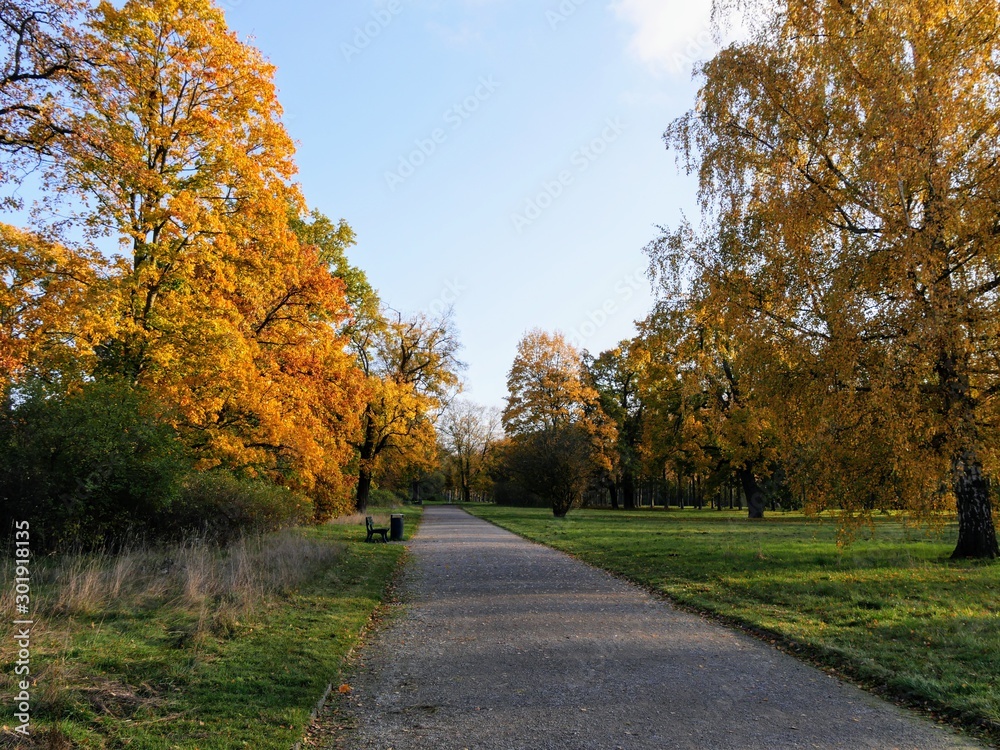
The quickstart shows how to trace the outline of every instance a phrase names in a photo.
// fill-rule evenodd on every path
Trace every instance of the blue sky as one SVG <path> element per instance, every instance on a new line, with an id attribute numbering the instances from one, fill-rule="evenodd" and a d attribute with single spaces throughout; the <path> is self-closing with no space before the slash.
<path id="1" fill-rule="evenodd" d="M 300 180 L 310 205 L 353 226 L 360 240 L 351 255 L 391 306 L 404 311 L 436 311 L 451 303 L 464 346 L 466 397 L 498 406 L 506 393 L 505 381 L 519 338 L 531 327 L 562 330 L 579 346 L 596 353 L 633 334 L 633 321 L 644 317 L 652 303 L 642 249 L 657 233 L 656 224 L 676 225 L 682 213 L 695 214 L 694 179 L 681 174 L 660 136 L 670 121 L 692 107 L 696 90 L 690 76 L 691 61 L 713 51 L 707 32 L 709 0 L 637 0 L 343 0 L 333 2 L 230 0 L 223 2 L 230 26 L 262 50 L 278 69 L 277 80 L 289 130 L 299 144 Z"/>

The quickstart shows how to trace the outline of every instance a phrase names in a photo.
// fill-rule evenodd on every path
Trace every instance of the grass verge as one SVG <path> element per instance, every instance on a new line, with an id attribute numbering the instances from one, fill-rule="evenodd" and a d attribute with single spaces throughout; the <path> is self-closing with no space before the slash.
<path id="1" fill-rule="evenodd" d="M 32 635 L 32 735 L 29 742 L 14 734 L 10 699 L 0 705 L 0 747 L 36 748 L 128 748 L 218 750 L 245 747 L 288 750 L 304 734 L 312 711 L 328 684 L 337 678 L 345 658 L 385 593 L 406 549 L 401 545 L 365 544 L 363 517 L 350 522 L 297 530 L 215 551 L 195 543 L 161 551 L 141 551 L 113 556 L 66 557 L 38 562 L 31 576 L 35 624 Z M 5 592 L 0 604 L 0 695 L 14 697 L 14 658 L 9 630 L 13 603 Z M 407 508 L 407 537 L 415 531 L 420 510 Z M 5 587 L 13 578 L 4 570 Z"/>
<path id="2" fill-rule="evenodd" d="M 631 580 L 682 605 L 738 626 L 878 692 L 1000 744 L 1000 565 L 947 559 L 954 546 L 954 527 L 930 534 L 889 519 L 878 519 L 848 547 L 838 547 L 836 522 L 793 514 L 773 514 L 763 522 L 749 522 L 743 514 L 712 511 L 574 511 L 565 519 L 554 519 L 550 511 L 473 504 L 465 507 L 476 515 L 523 536 L 561 550 Z"/>

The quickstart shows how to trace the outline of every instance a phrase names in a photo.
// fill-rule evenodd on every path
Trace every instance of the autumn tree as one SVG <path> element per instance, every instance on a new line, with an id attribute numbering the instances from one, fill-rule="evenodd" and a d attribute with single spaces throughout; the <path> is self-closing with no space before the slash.
<path id="1" fill-rule="evenodd" d="M 753 3 L 759 23 L 748 41 L 731 45 L 701 68 L 702 85 L 697 108 L 671 125 L 665 136 L 699 174 L 704 227 L 699 264 L 709 270 L 745 323 L 789 366 L 784 389 L 793 409 L 807 409 L 810 428 L 800 426 L 800 443 L 844 444 L 840 438 L 868 433 L 883 441 L 895 501 L 926 514 L 951 504 L 958 509 L 959 535 L 954 557 L 998 557 L 989 478 L 997 474 L 1000 325 L 1000 165 L 995 154 L 1000 125 L 996 64 L 1000 51 L 1000 9 L 993 0 L 906 0 L 874 3 L 786 0 L 775 11 L 770 3 Z M 869 481 L 850 495 L 866 498 L 887 490 Z M 804 487 L 814 503 L 832 502 L 821 486 Z"/>
<path id="2" fill-rule="evenodd" d="M 286 205 L 302 201 L 287 184 L 294 172 L 292 143 L 279 122 L 280 111 L 272 82 L 273 68 L 225 28 L 222 13 L 207 0 L 131 0 L 118 9 L 104 2 L 92 12 L 82 43 L 95 64 L 72 88 L 74 138 L 67 141 L 51 175 L 59 194 L 80 194 L 85 204 L 74 216 L 92 238 L 108 236 L 119 241 L 132 268 L 123 282 L 121 334 L 108 350 L 109 366 L 132 378 L 166 365 L 158 361 L 159 342 L 177 329 L 172 319 L 191 309 L 217 320 L 216 310 L 233 307 L 224 299 L 227 285 L 237 281 L 232 264 L 256 242 L 265 242 L 264 230 L 275 230 L 272 242 L 281 243 L 287 239 Z"/>
<path id="3" fill-rule="evenodd" d="M 438 430 L 442 447 L 447 457 L 447 464 L 461 493 L 463 502 L 470 502 L 473 490 L 485 475 L 491 453 L 501 436 L 501 416 L 499 410 L 464 400 L 454 400 L 444 412 Z"/>
<path id="4" fill-rule="evenodd" d="M 94 368 L 95 354 L 92 344 L 109 331 L 107 320 L 109 300 L 107 285 L 108 264 L 94 252 L 75 250 L 31 232 L 0 223 L 0 392 L 31 377 L 48 383 L 72 381 L 78 382 Z"/>
<path id="5" fill-rule="evenodd" d="M 527 333 L 520 341 L 507 381 L 509 395 L 502 416 L 503 426 L 510 440 L 505 452 L 506 471 L 523 490 L 532 492 L 550 503 L 555 516 L 562 517 L 581 501 L 585 490 L 596 474 L 610 471 L 616 435 L 614 425 L 601 411 L 598 392 L 585 381 L 581 355 L 560 333 L 549 333 L 536 329 Z"/>
<path id="6" fill-rule="evenodd" d="M 77 43 L 75 27 L 83 6 L 75 0 L 11 0 L 0 3 L 0 148 L 9 156 L 27 154 L 33 156 L 50 153 L 54 142 L 69 132 L 61 117 L 63 82 L 82 71 L 85 62 Z M 10 161 L 0 172 L 0 181 L 9 178 Z"/>
<path id="7" fill-rule="evenodd" d="M 773 405 L 781 406 L 784 374 L 780 358 L 768 340 L 761 339 L 733 305 L 728 289 L 696 261 L 711 255 L 712 250 L 701 245 L 686 226 L 648 245 L 657 299 L 654 311 L 640 325 L 642 346 L 650 359 L 643 386 L 651 405 L 651 435 L 658 444 L 672 446 L 676 463 L 686 464 L 685 469 L 704 472 L 717 485 L 735 477 L 747 500 L 750 518 L 763 518 L 766 500 L 775 500 L 782 483 L 781 448 Z"/>
<path id="8" fill-rule="evenodd" d="M 282 124 L 273 82 L 274 67 L 226 28 L 222 12 L 208 0 L 130 0 L 118 8 L 104 1 L 91 10 L 79 44 L 90 65 L 69 80 L 69 124 L 74 136 L 61 141 L 49 175 L 54 191 L 39 213 L 58 208 L 57 200 L 69 195 L 73 221 L 95 242 L 107 236 L 120 242 L 127 266 L 114 277 L 117 296 L 113 333 L 97 344 L 97 374 L 123 378 L 145 388 L 165 405 L 204 469 L 222 466 L 311 490 L 324 478 L 341 494 L 347 489 L 337 472 L 353 455 L 349 438 L 356 429 L 363 380 L 340 333 L 352 314 L 345 299 L 345 281 L 336 277 L 323 247 L 300 240 L 292 223 L 304 212 L 302 197 L 292 183 L 294 147 Z"/>
<path id="9" fill-rule="evenodd" d="M 356 447 L 358 455 L 358 479 L 355 496 L 357 512 L 365 513 L 373 480 L 381 462 L 390 457 L 396 462 L 408 463 L 418 457 L 431 457 L 437 444 L 435 424 L 441 410 L 453 396 L 459 385 L 459 373 L 463 365 L 456 357 L 460 345 L 449 314 L 433 318 L 424 314 L 407 316 L 387 308 L 379 318 L 356 330 L 352 336 L 352 346 L 367 380 L 367 402 L 363 408 L 361 429 Z"/>
<path id="10" fill-rule="evenodd" d="M 583 357 L 584 380 L 598 393 L 600 407 L 604 414 L 616 427 L 615 459 L 610 477 L 610 489 L 613 507 L 617 508 L 620 488 L 625 509 L 635 509 L 636 481 L 642 470 L 641 449 L 645 411 L 639 388 L 644 362 L 645 351 L 627 340 L 595 357 L 585 351 Z"/>

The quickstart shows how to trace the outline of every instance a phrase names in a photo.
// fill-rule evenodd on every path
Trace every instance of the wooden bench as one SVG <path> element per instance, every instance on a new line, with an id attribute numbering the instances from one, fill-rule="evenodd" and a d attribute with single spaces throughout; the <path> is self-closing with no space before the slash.
<path id="1" fill-rule="evenodd" d="M 390 530 L 389 528 L 375 528 L 372 516 L 366 516 L 366 525 L 367 535 L 366 542 L 373 542 L 375 535 L 380 535 L 383 542 L 387 543 L 388 539 L 387 536 Z"/>

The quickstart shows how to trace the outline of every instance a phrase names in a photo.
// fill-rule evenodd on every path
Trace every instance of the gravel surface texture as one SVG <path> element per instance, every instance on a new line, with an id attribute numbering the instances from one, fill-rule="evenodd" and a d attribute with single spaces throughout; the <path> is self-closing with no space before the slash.
<path id="1" fill-rule="evenodd" d="M 678 610 L 641 589 L 551 549 L 524 540 L 453 507 L 427 507 L 420 530 L 410 544 L 412 555 L 402 586 L 404 607 L 370 638 L 361 653 L 351 695 L 340 702 L 337 719 L 355 729 L 325 746 L 361 750 L 634 750 L 672 748 L 736 749 L 823 748 L 898 750 L 983 747 L 799 662 L 755 639 Z"/>

